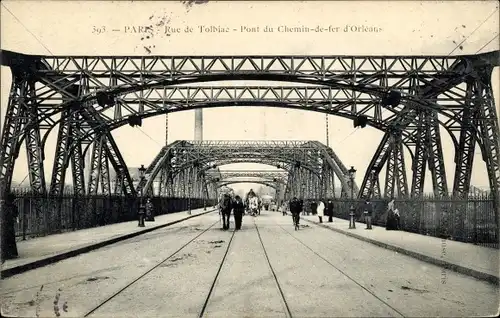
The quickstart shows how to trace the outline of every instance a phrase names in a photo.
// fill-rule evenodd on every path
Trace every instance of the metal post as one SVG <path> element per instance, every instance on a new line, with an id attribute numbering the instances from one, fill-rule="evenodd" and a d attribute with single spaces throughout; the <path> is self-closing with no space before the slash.
<path id="1" fill-rule="evenodd" d="M 190 216 L 192 212 L 191 209 L 191 188 L 189 185 L 188 190 L 188 213 Z"/>
<path id="2" fill-rule="evenodd" d="M 144 192 L 143 191 L 143 187 L 141 187 L 139 205 L 138 214 L 139 218 L 138 223 L 138 227 L 145 227 L 145 208 L 143 202 L 143 196 Z M 141 184 L 144 180 L 144 173 L 146 169 L 145 169 L 143 165 L 141 165 L 140 169 L 139 167 L 140 179 Z"/>
<path id="3" fill-rule="evenodd" d="M 329 116 L 330 115 L 326 114 L 326 146 L 329 147 Z"/>
<path id="4" fill-rule="evenodd" d="M 350 217 L 349 229 L 353 229 L 357 228 L 355 227 L 354 210 L 355 212 L 354 204 L 353 199 L 354 201 L 353 192 L 353 182 L 354 180 L 352 176 L 351 175 L 350 182 L 351 194 L 351 198 L 350 215 L 349 213 Z"/>
<path id="5" fill-rule="evenodd" d="M 145 211 L 143 203 L 143 189 L 141 188 L 140 198 L 139 203 L 139 216 L 138 227 L 145 227 L 145 221 L 144 217 L 145 215 Z"/>

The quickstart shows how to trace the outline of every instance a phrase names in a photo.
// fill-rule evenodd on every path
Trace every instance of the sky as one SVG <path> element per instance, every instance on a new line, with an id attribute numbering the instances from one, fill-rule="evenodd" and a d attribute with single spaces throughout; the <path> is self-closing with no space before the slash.
<path id="1" fill-rule="evenodd" d="M 436 55 L 472 54 L 498 50 L 500 46 L 498 36 L 499 20 L 497 1 L 385 2 L 301 1 L 286 3 L 275 1 L 210 2 L 206 4 L 187 6 L 180 2 L 141 2 L 137 1 L 103 2 L 19 1 L 1 2 L 1 48 L 29 54 L 64 55 L 252 55 L 262 54 L 291 55 Z M 302 110 L 260 107 L 229 107 L 204 109 L 203 136 L 204 140 L 317 140 L 326 144 L 325 114 Z M 346 166 L 354 166 L 358 171 L 356 182 L 361 185 L 364 172 L 383 135 L 374 128 L 354 129 L 352 121 L 337 116 L 329 116 L 329 144 Z M 129 168 L 149 164 L 165 143 L 165 116 L 161 115 L 143 120 L 142 128 L 124 126 L 112 132 Z M 276 27 L 285 25 L 289 27 L 304 25 L 338 26 L 340 30 L 351 25 L 381 28 L 379 32 L 297 33 L 262 32 L 266 26 Z M 194 111 L 184 111 L 169 114 L 168 142 L 194 139 Z M 193 33 L 172 33 L 168 36 L 160 35 L 147 39 L 131 30 L 147 25 L 149 21 L 183 29 L 189 26 L 193 28 Z M 452 142 L 447 132 L 442 129 L 441 134 L 449 188 L 452 188 L 454 169 Z M 471 184 L 488 189 L 488 180 L 483 160 L 477 149 Z M 11 81 L 9 68 L 1 67 L 1 119 L 3 123 Z M 45 153 L 45 169 L 48 180 L 52 169 L 57 132 L 55 128 L 48 138 Z M 26 156 L 23 146 L 15 167 L 14 181 L 28 183 Z M 219 33 L 199 32 L 200 26 L 237 28 L 239 32 Z M 225 165 L 224 169 L 277 169 L 273 167 L 252 164 Z M 203 83 L 203 85 L 272 85 L 264 82 L 238 82 Z M 493 74 L 495 101 L 499 100 L 499 72 L 497 67 Z M 426 179 L 425 191 L 431 191 L 432 186 L 429 174 Z M 406 152 L 408 177 L 411 181 L 409 156 Z M 232 185 L 236 189 L 248 189 L 251 185 Z M 258 26 L 259 32 L 241 32 L 241 28 L 255 31 Z M 288 83 L 274 83 L 273 85 L 295 85 Z M 225 118 L 224 125 L 220 125 L 220 118 Z"/>

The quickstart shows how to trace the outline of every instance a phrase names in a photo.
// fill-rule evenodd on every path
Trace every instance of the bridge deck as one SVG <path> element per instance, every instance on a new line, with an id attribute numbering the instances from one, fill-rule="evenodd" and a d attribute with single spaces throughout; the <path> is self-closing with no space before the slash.
<path id="1" fill-rule="evenodd" d="M 59 313 L 63 316 L 77 316 L 126 317 L 187 317 L 203 315 L 212 317 L 233 316 L 277 317 L 282 316 L 314 317 L 379 316 L 465 316 L 489 315 L 497 311 L 499 292 L 498 286 L 450 271 L 444 273 L 442 268 L 325 228 L 303 220 L 303 228 L 294 232 L 290 217 L 274 212 L 264 212 L 259 218 L 244 217 L 242 231 L 220 231 L 219 217 L 215 212 L 197 217 L 44 267 L 13 276 L 2 281 L 3 313 L 24 316 L 47 316 Z M 448 254 L 454 254 L 454 245 L 450 244 Z M 373 233 L 382 232 L 376 228 Z"/>
<path id="2" fill-rule="evenodd" d="M 10 260 L 6 260 L 2 267 L 2 273 L 16 269 L 22 266 L 39 267 L 39 263 L 47 263 L 47 259 L 55 257 L 67 258 L 65 254 L 72 253 L 81 249 L 87 249 L 99 244 L 106 244 L 106 242 L 113 240 L 120 240 L 126 237 L 149 230 L 153 227 L 160 227 L 176 221 L 182 220 L 190 216 L 185 211 L 182 212 L 156 216 L 154 223 L 146 222 L 146 227 L 138 227 L 138 221 L 125 222 L 58 234 L 17 242 L 19 258 Z M 206 212 L 202 209 L 197 209 L 191 212 L 191 217 Z M 206 211 L 211 211 L 208 207 Z"/>

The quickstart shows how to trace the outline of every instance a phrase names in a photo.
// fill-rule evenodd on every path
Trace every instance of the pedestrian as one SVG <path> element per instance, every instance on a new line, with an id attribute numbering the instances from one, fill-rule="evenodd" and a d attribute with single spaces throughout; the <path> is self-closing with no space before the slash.
<path id="1" fill-rule="evenodd" d="M 395 214 L 394 198 L 391 198 L 388 204 L 387 211 L 386 226 L 386 230 L 395 230 L 397 227 L 397 222 Z"/>
<path id="2" fill-rule="evenodd" d="M 222 215 L 223 223 L 223 230 L 228 230 L 230 226 L 231 203 L 231 197 L 227 193 L 223 195 L 220 206 L 220 211 Z"/>
<path id="3" fill-rule="evenodd" d="M 245 207 L 243 202 L 240 196 L 236 195 L 234 201 L 232 205 L 234 218 L 235 220 L 235 227 L 236 231 L 241 229 L 242 221 L 243 216 Z"/>
<path id="4" fill-rule="evenodd" d="M 301 209 L 302 215 L 309 215 L 308 208 L 308 202 L 303 200 L 304 199 L 299 199 L 300 205 L 302 207 Z"/>
<path id="5" fill-rule="evenodd" d="M 314 215 L 318 214 L 317 207 L 318 209 L 318 203 L 314 201 L 313 200 L 310 204 L 311 210 L 312 215 Z"/>
<path id="6" fill-rule="evenodd" d="M 146 203 L 146 221 L 154 221 L 154 206 L 151 200 L 151 198 L 147 198 Z"/>
<path id="7" fill-rule="evenodd" d="M 319 199 L 319 203 L 317 205 L 316 211 L 319 218 L 319 223 L 323 223 L 322 220 L 322 219 L 324 215 L 325 206 L 321 199 L 320 201 Z"/>
<path id="8" fill-rule="evenodd" d="M 333 222 L 333 203 L 331 199 L 329 199 L 326 205 L 325 211 L 328 216 L 328 221 L 329 223 Z"/>
<path id="9" fill-rule="evenodd" d="M 394 213 L 396 220 L 396 230 L 401 230 L 400 223 L 400 214 L 399 209 L 396 208 L 394 211 Z"/>
<path id="10" fill-rule="evenodd" d="M 302 210 L 302 202 L 295 197 L 293 197 L 289 204 L 289 208 L 292 215 L 293 222 L 294 224 L 295 230 L 298 230 L 299 228 L 300 213 Z"/>
<path id="11" fill-rule="evenodd" d="M 365 203 L 364 212 L 365 215 L 366 229 L 372 230 L 372 225 L 371 223 L 373 211 L 373 207 L 370 201 L 370 199 L 366 199 Z"/>
<path id="12" fill-rule="evenodd" d="M 2 224 L 1 242 L 2 244 L 1 248 L 2 254 L 2 262 L 8 259 L 18 258 L 18 252 L 16 243 L 15 228 L 15 224 L 18 217 L 18 210 L 15 204 L 15 195 L 12 193 L 8 193 L 4 205 L 4 218 Z"/>

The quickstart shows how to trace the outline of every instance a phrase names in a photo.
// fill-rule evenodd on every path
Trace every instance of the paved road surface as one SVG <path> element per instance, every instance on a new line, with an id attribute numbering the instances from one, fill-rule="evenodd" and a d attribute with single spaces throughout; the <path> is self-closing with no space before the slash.
<path id="1" fill-rule="evenodd" d="M 91 317 L 195 317 L 201 315 L 209 317 L 297 317 L 424 316 L 459 317 L 493 315 L 498 309 L 499 290 L 497 286 L 440 268 L 312 224 L 295 232 L 290 217 L 273 212 L 265 212 L 257 218 L 245 216 L 241 232 L 221 231 L 218 215 L 213 213 L 193 219 L 48 266 L 3 280 L 1 295 L 4 313 L 27 317 L 56 317 L 80 317 L 87 314 Z"/>

